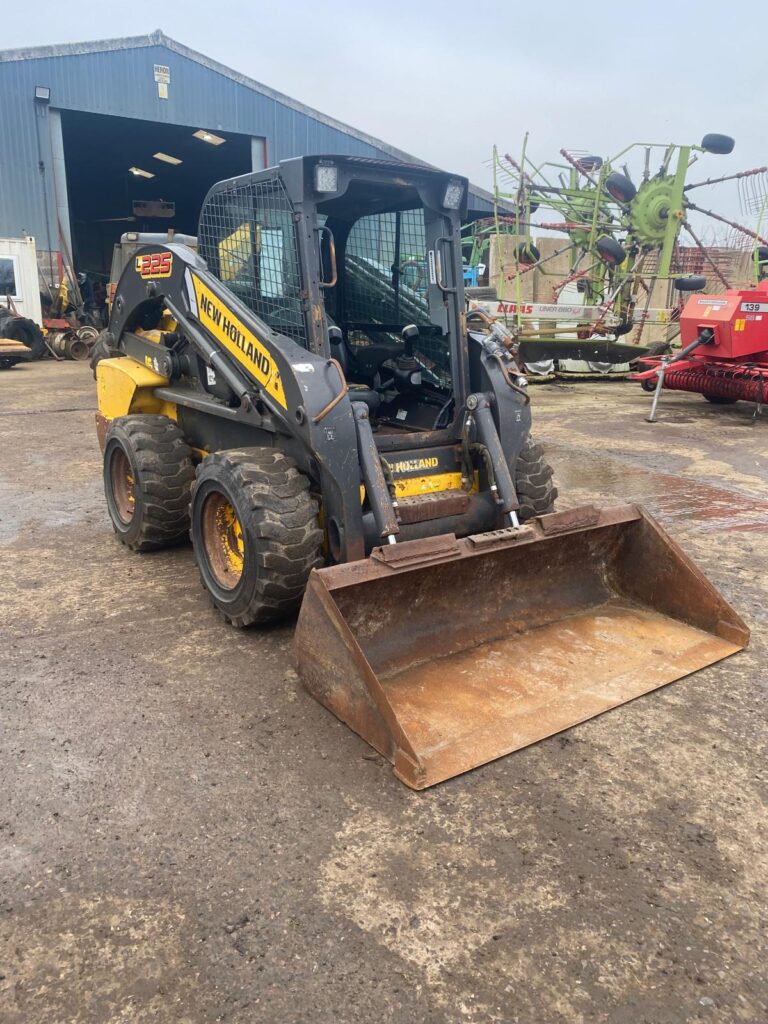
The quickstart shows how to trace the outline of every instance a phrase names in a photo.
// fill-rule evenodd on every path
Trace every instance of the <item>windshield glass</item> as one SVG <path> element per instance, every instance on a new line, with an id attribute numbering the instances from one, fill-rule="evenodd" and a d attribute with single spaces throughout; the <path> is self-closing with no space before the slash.
<path id="1" fill-rule="evenodd" d="M 423 208 L 367 214 L 357 219 L 349 229 L 344 243 L 338 246 L 339 284 L 336 296 L 326 296 L 328 312 L 343 332 L 346 340 L 353 350 L 373 346 L 390 345 L 395 353 L 402 345 L 401 332 L 406 325 L 414 324 L 420 329 L 413 353 L 426 371 L 426 382 L 437 388 L 448 388 L 451 382 L 449 337 L 442 325 L 445 314 L 442 296 L 435 284 L 434 255 L 430 256 L 428 238 L 430 226 Z"/>

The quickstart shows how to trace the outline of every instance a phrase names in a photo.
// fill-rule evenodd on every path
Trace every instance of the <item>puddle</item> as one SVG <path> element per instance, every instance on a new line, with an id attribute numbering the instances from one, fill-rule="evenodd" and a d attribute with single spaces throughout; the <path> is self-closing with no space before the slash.
<path id="1" fill-rule="evenodd" d="M 693 478 L 676 476 L 638 468 L 601 453 L 589 452 L 554 443 L 547 446 L 555 471 L 555 478 L 561 495 L 567 497 L 572 491 L 587 490 L 596 500 L 609 499 L 641 503 L 663 523 L 683 519 L 696 521 L 711 530 L 722 531 L 763 532 L 768 530 L 768 503 L 745 495 L 741 492 L 713 486 Z"/>

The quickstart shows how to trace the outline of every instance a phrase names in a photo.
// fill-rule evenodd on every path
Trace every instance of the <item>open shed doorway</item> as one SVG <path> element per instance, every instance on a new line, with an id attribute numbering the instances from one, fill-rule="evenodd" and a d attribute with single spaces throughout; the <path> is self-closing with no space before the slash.
<path id="1" fill-rule="evenodd" d="M 197 126 L 180 126 L 113 116 L 61 110 L 61 118 L 75 270 L 96 276 L 109 274 L 113 245 L 125 231 L 164 232 L 171 228 L 180 233 L 196 235 L 201 204 L 210 186 L 223 179 L 252 171 L 251 138 Z"/>

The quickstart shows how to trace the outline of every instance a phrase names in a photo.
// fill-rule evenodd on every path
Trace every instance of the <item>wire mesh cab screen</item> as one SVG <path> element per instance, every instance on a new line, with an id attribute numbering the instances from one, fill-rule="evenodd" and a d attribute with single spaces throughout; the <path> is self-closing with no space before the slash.
<path id="1" fill-rule="evenodd" d="M 307 335 L 301 297 L 302 284 L 292 205 L 279 178 L 252 181 L 213 193 L 201 212 L 199 235 L 200 252 L 211 270 L 239 299 L 272 328 L 307 347 Z"/>
<path id="2" fill-rule="evenodd" d="M 428 227 L 425 208 L 419 207 L 413 209 L 391 210 L 363 215 L 354 221 L 348 231 L 339 267 L 341 293 L 335 297 L 333 313 L 352 349 L 390 342 L 399 345 L 402 328 L 414 323 L 420 330 L 416 355 L 428 370 L 433 384 L 439 387 L 449 387 L 451 380 L 449 339 L 429 303 L 436 305 L 434 286 L 430 289 Z M 444 310 L 442 301 L 438 300 L 441 315 Z"/>
<path id="3" fill-rule="evenodd" d="M 349 322 L 401 325 L 402 320 L 426 327 L 431 324 L 426 294 L 426 254 L 424 212 L 419 209 L 375 214 L 362 217 L 353 224 L 347 240 L 345 265 L 346 277 L 345 319 Z"/>

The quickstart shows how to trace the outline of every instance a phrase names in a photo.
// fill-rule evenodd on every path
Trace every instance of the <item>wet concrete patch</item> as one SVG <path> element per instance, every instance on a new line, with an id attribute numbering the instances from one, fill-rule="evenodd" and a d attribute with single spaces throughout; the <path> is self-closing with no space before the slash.
<path id="1" fill-rule="evenodd" d="M 758 500 L 733 488 L 727 488 L 689 477 L 645 469 L 607 455 L 559 443 L 548 445 L 548 454 L 557 468 L 558 488 L 568 504 L 578 504 L 577 496 L 586 490 L 595 497 L 619 499 L 643 505 L 663 523 L 693 521 L 700 530 L 722 532 L 768 531 L 768 500 Z"/>
<path id="2" fill-rule="evenodd" d="M 754 638 L 745 652 L 565 733 L 419 795 L 406 790 L 364 743 L 300 690 L 290 663 L 291 626 L 242 634 L 225 627 L 203 599 L 189 549 L 136 558 L 114 541 L 101 500 L 100 463 L 90 412 L 27 416 L 26 410 L 90 407 L 94 386 L 86 366 L 39 364 L 0 377 L 2 405 L 21 414 L 4 418 L 0 481 L 15 487 L 14 502 L 0 503 L 13 528 L 0 541 L 3 611 L 0 656 L 0 975 L 0 1018 L 9 1024 L 125 1024 L 150 1020 L 234 1024 L 493 1024 L 756 1024 L 768 1020 L 765 944 L 766 864 L 766 616 L 764 503 L 768 498 L 760 423 L 750 430 L 743 415 L 715 416 L 692 396 L 675 397 L 651 436 L 642 421 L 647 402 L 626 385 L 533 390 L 535 429 L 555 463 L 564 506 L 642 499 L 748 620 Z"/>

